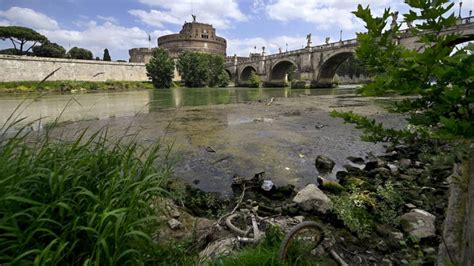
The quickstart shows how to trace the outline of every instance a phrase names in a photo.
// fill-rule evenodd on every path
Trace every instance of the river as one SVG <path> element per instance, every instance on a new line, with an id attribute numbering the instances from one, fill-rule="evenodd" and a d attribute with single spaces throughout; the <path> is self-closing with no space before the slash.
<path id="1" fill-rule="evenodd" d="M 210 88 L 181 89 L 69 94 L 50 93 L 45 95 L 0 94 L 1 113 L 0 120 L 3 124 L 20 103 L 20 117 L 28 117 L 29 121 L 42 118 L 43 122 L 32 125 L 34 130 L 51 122 L 60 114 L 63 122 L 59 128 L 62 137 L 68 138 L 87 128 L 92 132 L 107 126 L 110 138 L 136 134 L 139 142 L 146 145 L 158 141 L 166 145 L 172 145 L 172 158 L 175 162 L 174 175 L 188 183 L 206 191 L 218 192 L 225 196 L 231 194 L 230 185 L 234 176 L 250 177 L 259 172 L 265 172 L 265 177 L 272 180 L 276 185 L 293 184 L 298 187 L 315 182 L 319 174 L 313 165 L 317 155 L 326 155 L 336 162 L 336 169 L 325 177 L 335 178 L 335 173 L 348 163 L 347 156 L 365 156 L 368 152 L 379 153 L 383 151 L 382 145 L 363 142 L 359 139 L 360 131 L 338 119 L 328 116 L 330 110 L 352 111 L 397 124 L 400 118 L 387 113 L 376 100 L 351 95 L 355 88 L 315 89 L 311 90 L 282 88 Z"/>
<path id="2" fill-rule="evenodd" d="M 65 93 L 38 93 L 34 94 L 28 93 L 0 93 L 0 124 L 4 124 L 16 108 L 20 107 L 16 112 L 19 118 L 24 117 L 26 122 L 41 119 L 44 125 L 60 117 L 60 121 L 75 121 L 101 119 L 107 119 L 113 117 L 131 116 L 140 113 L 159 112 L 164 109 L 187 106 L 196 106 L 240 103 L 276 97 L 296 97 L 300 95 L 323 95 L 342 94 L 354 91 L 354 86 L 347 86 L 336 89 L 321 89 L 317 90 L 305 89 L 275 88 L 241 88 L 237 87 L 221 88 L 177 88 L 162 90 L 122 91 L 118 92 L 110 91 L 75 94 Z M 36 124 L 35 129 L 41 124 Z"/>

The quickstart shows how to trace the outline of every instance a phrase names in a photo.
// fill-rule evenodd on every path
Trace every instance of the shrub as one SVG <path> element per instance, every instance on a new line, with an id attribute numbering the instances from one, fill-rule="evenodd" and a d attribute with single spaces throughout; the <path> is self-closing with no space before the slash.
<path id="1" fill-rule="evenodd" d="M 249 78 L 249 87 L 254 88 L 258 88 L 260 87 L 262 82 L 261 81 L 259 76 L 253 71 L 252 71 Z"/>

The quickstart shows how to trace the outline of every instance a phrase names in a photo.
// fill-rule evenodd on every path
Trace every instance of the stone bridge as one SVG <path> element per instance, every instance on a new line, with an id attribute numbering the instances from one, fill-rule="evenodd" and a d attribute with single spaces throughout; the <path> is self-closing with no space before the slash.
<path id="1" fill-rule="evenodd" d="M 315 46 L 309 46 L 302 49 L 269 55 L 261 54 L 253 54 L 249 57 L 228 57 L 225 67 L 228 73 L 238 86 L 243 86 L 247 85 L 252 72 L 255 72 L 263 82 L 265 86 L 281 87 L 286 85 L 287 81 L 287 74 L 291 67 L 295 68 L 294 79 L 303 81 L 313 87 L 331 87 L 333 83 L 333 79 L 337 69 L 346 59 L 353 55 L 358 44 L 356 39 L 351 39 L 338 42 Z M 460 37 L 454 45 L 468 41 L 474 40 L 474 17 L 467 17 L 469 18 L 458 19 L 457 25 L 447 29 L 442 33 L 446 34 L 457 33 Z M 422 49 L 422 45 L 418 41 L 418 37 L 410 34 L 408 30 L 404 30 L 396 40 L 399 44 L 410 49 Z"/>

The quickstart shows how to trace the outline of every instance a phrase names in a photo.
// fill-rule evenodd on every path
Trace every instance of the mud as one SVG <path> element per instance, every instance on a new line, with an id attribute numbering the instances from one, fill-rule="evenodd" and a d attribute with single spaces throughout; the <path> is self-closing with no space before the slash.
<path id="1" fill-rule="evenodd" d="M 347 156 L 363 157 L 370 152 L 377 154 L 383 153 L 383 144 L 375 144 L 364 142 L 359 139 L 360 131 L 349 124 L 329 116 L 330 110 L 351 111 L 373 117 L 391 127 L 400 127 L 404 124 L 402 116 L 389 113 L 382 107 L 389 100 L 385 98 L 365 98 L 352 95 L 340 95 L 308 96 L 302 95 L 294 98 L 274 98 L 273 104 L 269 105 L 270 99 L 236 104 L 170 108 L 145 114 L 100 120 L 76 122 L 62 127 L 61 132 L 69 135 L 87 127 L 93 131 L 107 125 L 109 136 L 119 136 L 138 134 L 137 140 L 144 144 L 160 141 L 166 145 L 172 145 L 172 156 L 175 161 L 174 175 L 197 188 L 210 192 L 218 192 L 225 196 L 230 196 L 232 179 L 235 175 L 248 177 L 260 172 L 265 172 L 265 179 L 271 179 L 277 186 L 292 184 L 299 188 L 309 183 L 315 183 L 319 174 L 314 165 L 315 158 L 322 154 L 331 158 L 337 163 L 333 172 L 323 176 L 330 179 L 335 178 L 335 173 L 348 163 Z"/>

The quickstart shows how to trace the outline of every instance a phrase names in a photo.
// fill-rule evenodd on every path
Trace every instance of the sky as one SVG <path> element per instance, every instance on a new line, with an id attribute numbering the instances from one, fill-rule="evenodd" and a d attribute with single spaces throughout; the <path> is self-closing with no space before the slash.
<path id="1" fill-rule="evenodd" d="M 261 52 L 262 46 L 266 47 L 267 54 L 277 53 L 279 49 L 288 50 L 298 49 L 306 45 L 306 36 L 311 32 L 313 45 L 322 44 L 327 36 L 332 41 L 339 41 L 342 32 L 342 40 L 355 38 L 356 32 L 364 31 L 363 24 L 351 12 L 357 8 L 357 4 L 370 5 L 374 12 L 380 14 L 384 8 L 390 7 L 403 13 L 408 10 L 402 0 L 189 0 L 0 0 L 0 26 L 17 25 L 29 27 L 44 35 L 51 41 L 59 44 L 68 49 L 76 46 L 91 50 L 95 56 L 102 58 L 104 49 L 108 48 L 113 60 L 129 60 L 128 50 L 132 48 L 147 47 L 156 47 L 158 36 L 179 32 L 184 22 L 192 20 L 191 14 L 197 15 L 197 21 L 212 24 L 216 29 L 217 35 L 227 39 L 227 55 L 248 56 L 250 52 Z M 462 15 L 467 16 L 470 10 L 474 10 L 474 0 L 463 0 Z M 0 49 L 13 47 L 9 41 L 0 41 Z M 455 4 L 454 13 L 459 14 L 459 0 L 452 0 Z M 151 44 L 148 40 L 149 35 L 152 39 Z"/>

